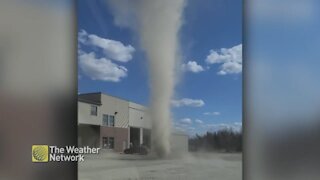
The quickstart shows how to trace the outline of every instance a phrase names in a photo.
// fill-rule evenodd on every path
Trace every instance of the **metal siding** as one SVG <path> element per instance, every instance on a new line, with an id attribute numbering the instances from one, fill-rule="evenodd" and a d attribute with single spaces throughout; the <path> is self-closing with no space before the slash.
<path id="1" fill-rule="evenodd" d="M 91 106 L 92 104 L 81 102 L 78 101 L 78 124 L 86 124 L 97 125 L 101 125 L 101 118 L 100 107 L 102 106 L 98 106 L 98 112 L 97 116 L 92 116 L 91 113 Z"/>
<path id="2" fill-rule="evenodd" d="M 152 122 L 151 121 L 150 117 L 148 113 L 148 109 L 145 107 L 141 105 L 134 103 L 130 102 L 129 105 L 129 125 L 132 127 L 137 127 L 142 128 L 151 129 Z M 142 120 L 141 118 L 142 116 Z"/>
<path id="3" fill-rule="evenodd" d="M 184 134 L 180 134 L 172 133 L 171 136 L 171 146 L 172 152 L 188 152 L 188 136 Z"/>
<path id="4" fill-rule="evenodd" d="M 129 102 L 121 99 L 103 94 L 102 93 L 101 102 L 102 103 L 101 110 L 101 114 L 104 114 L 115 115 L 115 127 L 127 128 L 129 123 Z M 102 121 L 102 116 L 101 118 L 101 123 Z M 115 113 L 115 112 L 117 112 L 116 116 Z"/>

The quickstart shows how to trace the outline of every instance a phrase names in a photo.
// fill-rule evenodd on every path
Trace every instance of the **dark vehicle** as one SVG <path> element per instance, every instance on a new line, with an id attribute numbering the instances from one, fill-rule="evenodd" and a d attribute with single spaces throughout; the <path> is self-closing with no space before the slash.
<path id="1" fill-rule="evenodd" d="M 147 155 L 148 153 L 148 148 L 146 146 L 142 145 L 138 146 L 131 146 L 131 147 L 124 150 L 124 153 L 127 154 L 134 154 Z"/>

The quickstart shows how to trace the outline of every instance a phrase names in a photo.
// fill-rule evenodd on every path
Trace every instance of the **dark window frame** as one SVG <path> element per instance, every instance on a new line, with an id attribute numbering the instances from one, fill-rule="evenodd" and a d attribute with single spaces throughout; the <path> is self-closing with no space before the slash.
<path id="1" fill-rule="evenodd" d="M 114 149 L 115 143 L 115 138 L 113 137 L 102 137 L 102 148 L 105 149 Z"/>
<path id="2" fill-rule="evenodd" d="M 109 115 L 107 114 L 103 114 L 102 119 L 102 125 L 105 126 L 109 126 Z M 105 118 L 106 118 L 106 119 L 105 120 Z"/>
<path id="3" fill-rule="evenodd" d="M 98 106 L 94 105 L 91 105 L 90 114 L 90 115 L 95 116 L 99 115 L 98 114 Z"/>
<path id="4" fill-rule="evenodd" d="M 102 119 L 102 125 L 104 126 L 111 127 L 115 127 L 115 116 L 113 115 L 103 114 Z"/>
<path id="5" fill-rule="evenodd" d="M 115 116 L 113 115 L 109 115 L 108 120 L 108 126 L 113 127 L 115 127 Z"/>

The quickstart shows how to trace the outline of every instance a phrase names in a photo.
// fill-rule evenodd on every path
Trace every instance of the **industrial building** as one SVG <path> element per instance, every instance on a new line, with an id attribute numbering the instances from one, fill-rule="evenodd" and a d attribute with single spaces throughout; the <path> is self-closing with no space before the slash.
<path id="1" fill-rule="evenodd" d="M 78 145 L 81 146 L 100 147 L 103 149 L 111 149 L 117 152 L 121 152 L 130 146 L 135 146 L 144 145 L 150 148 L 151 146 L 151 131 L 152 123 L 146 107 L 139 104 L 98 92 L 94 93 L 78 94 Z M 174 132 L 171 137 L 171 145 L 173 150 L 182 151 L 188 151 L 188 136 L 183 133 Z"/>

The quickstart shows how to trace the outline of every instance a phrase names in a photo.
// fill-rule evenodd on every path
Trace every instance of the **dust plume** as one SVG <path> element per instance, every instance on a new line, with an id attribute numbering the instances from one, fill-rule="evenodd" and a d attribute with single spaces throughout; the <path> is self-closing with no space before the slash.
<path id="1" fill-rule="evenodd" d="M 185 0 L 113 0 L 108 0 L 109 4 L 115 16 L 115 24 L 121 26 L 126 26 L 132 28 L 139 35 L 141 46 L 145 51 L 147 56 L 149 67 L 151 91 L 151 108 L 152 130 L 152 145 L 155 152 L 162 157 L 167 156 L 170 152 L 170 134 L 171 124 L 170 101 L 173 94 L 175 81 L 175 66 L 177 63 L 178 57 L 177 53 L 179 49 L 178 36 L 179 29 L 181 25 L 182 14 L 185 4 Z"/>

